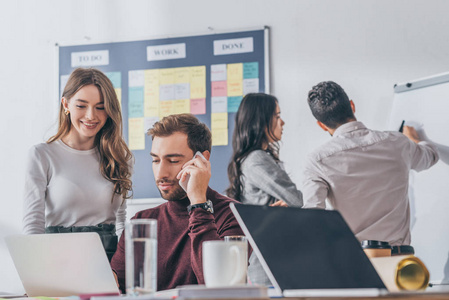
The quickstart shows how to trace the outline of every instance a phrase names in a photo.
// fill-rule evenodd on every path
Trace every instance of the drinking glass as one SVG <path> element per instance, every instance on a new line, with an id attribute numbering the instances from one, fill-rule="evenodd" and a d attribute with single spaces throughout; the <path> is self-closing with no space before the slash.
<path id="1" fill-rule="evenodd" d="M 127 222 L 125 229 L 126 270 L 126 291 L 127 295 L 135 296 L 154 293 L 157 288 L 157 221 L 153 219 L 134 219 Z"/>

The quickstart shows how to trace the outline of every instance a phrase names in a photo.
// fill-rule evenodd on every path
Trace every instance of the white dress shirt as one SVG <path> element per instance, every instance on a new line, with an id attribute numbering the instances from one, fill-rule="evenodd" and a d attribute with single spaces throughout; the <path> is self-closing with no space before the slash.
<path id="1" fill-rule="evenodd" d="M 427 142 L 414 143 L 400 132 L 385 132 L 369 130 L 361 122 L 353 121 L 338 127 L 331 140 L 320 147 L 309 155 L 305 169 L 303 191 L 305 208 L 326 208 L 326 198 L 334 208 L 340 212 L 356 236 L 360 240 L 375 240 L 386 241 L 393 245 L 409 245 L 411 241 L 410 232 L 410 209 L 408 195 L 409 171 L 412 169 L 418 171 L 424 170 L 435 164 L 438 160 L 438 154 L 435 146 Z"/>

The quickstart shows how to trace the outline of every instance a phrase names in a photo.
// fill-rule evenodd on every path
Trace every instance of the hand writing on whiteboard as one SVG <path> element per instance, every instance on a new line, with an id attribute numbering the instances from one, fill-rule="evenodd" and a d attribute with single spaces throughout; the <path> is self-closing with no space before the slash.
<path id="1" fill-rule="evenodd" d="M 404 126 L 403 130 L 403 134 L 409 138 L 412 141 L 416 143 L 419 143 L 421 140 L 418 133 L 417 132 L 414 127 L 408 126 Z"/>

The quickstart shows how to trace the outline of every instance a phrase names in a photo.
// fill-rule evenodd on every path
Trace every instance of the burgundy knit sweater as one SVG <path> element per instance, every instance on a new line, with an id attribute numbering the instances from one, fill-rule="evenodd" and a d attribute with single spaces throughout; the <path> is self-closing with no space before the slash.
<path id="1" fill-rule="evenodd" d="M 202 267 L 202 241 L 219 240 L 229 235 L 244 235 L 228 205 L 236 201 L 221 195 L 208 187 L 206 197 L 213 202 L 214 215 L 202 209 L 194 209 L 189 216 L 187 206 L 191 203 L 187 198 L 179 201 L 169 201 L 157 207 L 138 212 L 133 218 L 140 219 L 148 218 L 157 219 L 158 248 L 157 289 L 162 290 L 174 288 L 179 285 L 194 284 L 204 284 L 204 279 Z M 120 239 L 116 252 L 111 261 L 112 268 L 117 274 L 121 291 L 125 292 L 125 238 L 123 233 Z"/>

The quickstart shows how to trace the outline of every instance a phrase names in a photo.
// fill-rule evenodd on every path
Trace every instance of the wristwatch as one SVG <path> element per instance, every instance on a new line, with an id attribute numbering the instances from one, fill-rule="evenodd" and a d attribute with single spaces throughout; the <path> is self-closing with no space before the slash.
<path id="1" fill-rule="evenodd" d="M 201 203 L 190 205 L 187 208 L 189 215 L 193 209 L 197 208 L 201 208 L 210 213 L 214 213 L 212 201 L 210 200 L 205 201 L 207 202 Z"/>

